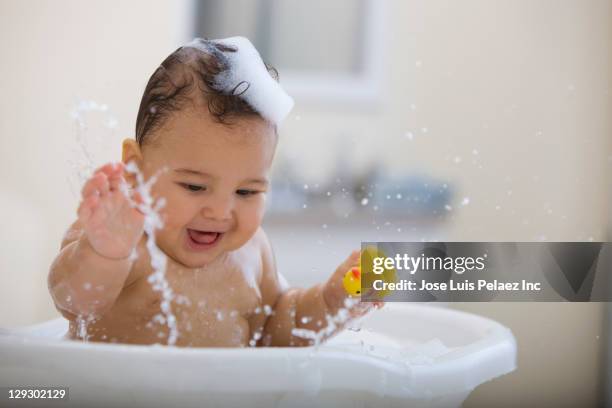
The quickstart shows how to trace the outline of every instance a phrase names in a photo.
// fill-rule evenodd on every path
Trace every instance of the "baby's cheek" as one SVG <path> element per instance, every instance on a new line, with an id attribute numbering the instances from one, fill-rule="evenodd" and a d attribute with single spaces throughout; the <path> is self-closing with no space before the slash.
<path id="1" fill-rule="evenodd" d="M 159 204 L 160 200 L 164 203 L 159 212 L 160 217 L 164 223 L 164 227 L 168 223 L 172 221 L 172 214 L 177 211 L 175 210 L 176 204 L 176 200 L 173 196 L 171 190 L 165 185 L 153 185 L 152 195 L 153 199 Z"/>
<path id="2" fill-rule="evenodd" d="M 258 205 L 252 205 L 248 207 L 241 211 L 239 223 L 239 228 L 241 235 L 244 235 L 245 241 L 251 238 L 257 230 L 261 224 L 263 217 L 263 205 L 260 205 L 260 203 L 253 203 Z"/>
<path id="3" fill-rule="evenodd" d="M 168 228 L 174 229 L 183 227 L 196 216 L 199 210 L 199 207 L 195 201 L 191 200 L 187 200 L 181 197 L 177 197 L 176 195 L 168 195 L 166 198 L 166 203 L 162 209 L 161 212 L 164 223 Z"/>

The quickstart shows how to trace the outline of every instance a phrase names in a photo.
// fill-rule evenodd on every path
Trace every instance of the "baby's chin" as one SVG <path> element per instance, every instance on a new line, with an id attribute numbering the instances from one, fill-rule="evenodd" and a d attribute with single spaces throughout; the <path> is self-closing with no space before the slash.
<path id="1" fill-rule="evenodd" d="M 207 257 L 205 258 L 201 256 L 197 257 L 181 256 L 174 256 L 166 254 L 169 260 L 181 267 L 189 269 L 198 269 L 207 267 L 221 258 L 223 254 L 218 255 L 213 257 Z"/>

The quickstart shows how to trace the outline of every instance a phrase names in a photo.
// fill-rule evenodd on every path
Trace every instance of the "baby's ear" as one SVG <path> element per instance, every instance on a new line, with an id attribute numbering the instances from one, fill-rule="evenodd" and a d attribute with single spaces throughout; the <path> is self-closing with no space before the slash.
<path id="1" fill-rule="evenodd" d="M 142 160 L 142 153 L 139 145 L 134 139 L 128 138 L 123 141 L 122 146 L 122 162 L 126 164 L 132 161 L 137 165 L 140 169 Z"/>
<path id="2" fill-rule="evenodd" d="M 132 161 L 141 169 L 142 167 L 142 153 L 140 147 L 136 141 L 136 140 L 127 138 L 123 141 L 122 146 L 122 161 L 125 165 Z M 127 172 L 124 176 L 126 180 L 129 184 L 133 186 L 135 182 L 135 176 Z"/>

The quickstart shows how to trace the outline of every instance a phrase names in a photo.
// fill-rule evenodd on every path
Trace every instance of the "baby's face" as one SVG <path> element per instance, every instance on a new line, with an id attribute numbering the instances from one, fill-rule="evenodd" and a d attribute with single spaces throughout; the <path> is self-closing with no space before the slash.
<path id="1" fill-rule="evenodd" d="M 276 136 L 273 127 L 258 117 L 238 118 L 230 126 L 214 122 L 209 115 L 190 110 L 172 113 L 164 126 L 151 135 L 153 140 L 142 148 L 142 168 L 146 179 L 161 170 L 158 181 L 154 184 L 153 193 L 155 197 L 164 197 L 167 203 L 161 211 L 164 227 L 156 235 L 157 245 L 171 258 L 187 267 L 200 267 L 245 244 L 257 230 L 263 218 L 266 193 L 269 187 L 268 176 L 276 144 Z"/>

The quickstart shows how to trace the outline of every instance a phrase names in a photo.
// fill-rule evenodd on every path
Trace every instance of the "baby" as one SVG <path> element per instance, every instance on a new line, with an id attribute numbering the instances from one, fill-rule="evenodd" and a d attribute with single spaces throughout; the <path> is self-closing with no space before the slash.
<path id="1" fill-rule="evenodd" d="M 135 187 L 135 175 L 126 171 L 125 164 L 134 162 L 146 180 L 157 175 L 150 194 L 156 199 L 163 198 L 166 204 L 159 211 L 164 226 L 154 234 L 156 246 L 167 256 L 165 276 L 174 296 L 170 305 L 178 335 L 170 344 L 189 347 L 304 346 L 314 344 L 313 336 L 298 335 L 309 330 L 325 340 L 343 328 L 342 323 L 329 327 L 327 316 L 336 314 L 349 303 L 346 322 L 382 304 L 350 302 L 341 280 L 350 268 L 359 264 L 359 251 L 354 251 L 327 280 L 308 289 L 291 288 L 276 269 L 272 247 L 261 226 L 266 194 L 270 187 L 269 172 L 278 139 L 277 125 L 291 108 L 292 102 L 276 81 L 276 71 L 262 62 L 253 46 L 244 37 L 222 40 L 196 40 L 172 53 L 151 76 L 144 92 L 137 117 L 135 138 L 123 141 L 122 163 L 103 165 L 84 185 L 77 219 L 68 230 L 48 277 L 49 289 L 56 307 L 70 322 L 68 337 L 100 341 L 139 344 L 169 344 L 170 330 L 159 311 L 164 298 L 161 292 L 154 289 L 148 279 L 154 272 L 144 230 L 144 215 L 134 205 L 126 191 Z M 81 333 L 78 324 L 87 320 L 86 334 Z"/>

